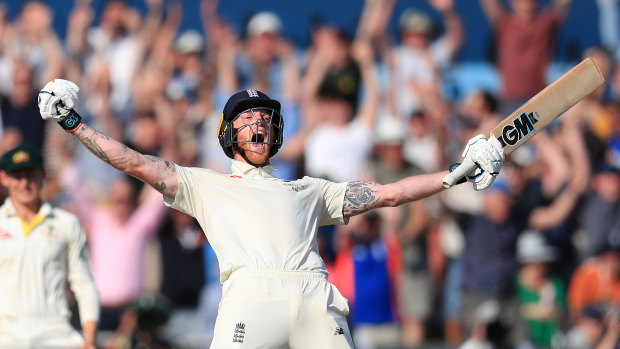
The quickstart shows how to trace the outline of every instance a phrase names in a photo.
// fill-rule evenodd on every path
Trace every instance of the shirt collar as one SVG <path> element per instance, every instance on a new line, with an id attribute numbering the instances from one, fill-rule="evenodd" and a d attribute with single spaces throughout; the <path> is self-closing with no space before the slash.
<path id="1" fill-rule="evenodd" d="M 232 159 L 231 163 L 231 170 L 233 175 L 245 176 L 250 178 L 263 177 L 273 177 L 271 173 L 274 168 L 270 164 L 263 167 L 258 168 L 247 163 Z"/>
<path id="2" fill-rule="evenodd" d="M 18 215 L 17 214 L 16 210 L 10 198 L 11 197 L 7 197 L 4 203 L 1 208 L 2 212 L 8 216 Z M 39 214 L 45 217 L 51 214 L 52 213 L 52 209 L 51 205 L 47 202 L 43 201 L 38 213 Z"/>

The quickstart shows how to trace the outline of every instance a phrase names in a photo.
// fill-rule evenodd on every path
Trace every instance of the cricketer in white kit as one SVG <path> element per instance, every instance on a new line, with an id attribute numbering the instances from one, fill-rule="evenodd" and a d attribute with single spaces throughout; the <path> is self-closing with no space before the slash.
<path id="1" fill-rule="evenodd" d="M 368 182 L 335 183 L 307 176 L 292 182 L 272 177 L 269 160 L 282 146 L 283 118 L 280 114 L 280 103 L 257 90 L 239 91 L 230 97 L 224 108 L 218 132 L 219 141 L 226 155 L 232 159 L 232 174 L 220 174 L 208 169 L 183 167 L 159 158 L 138 153 L 85 124 L 74 109 L 78 100 L 78 86 L 68 80 L 56 79 L 45 86 L 39 94 L 39 106 L 42 118 L 55 120 L 97 156 L 122 171 L 136 177 L 163 193 L 167 205 L 194 216 L 200 223 L 218 257 L 223 288 L 212 348 L 352 348 L 353 344 L 346 319 L 349 310 L 346 299 L 327 280 L 327 271 L 318 251 L 316 240 L 317 228 L 322 225 L 346 224 L 349 217 L 380 207 L 402 205 L 443 191 L 442 179 L 448 171 L 412 177 L 387 185 Z M 477 190 L 488 188 L 503 165 L 504 155 L 500 145 L 479 136 L 469 142 L 463 155 L 480 164 L 481 170 L 469 179 Z"/>
<path id="2" fill-rule="evenodd" d="M 9 196 L 0 207 L 0 348 L 38 349 L 43 348 L 95 348 L 95 337 L 99 312 L 98 294 L 92 276 L 86 248 L 86 235 L 77 217 L 69 212 L 54 207 L 40 198 L 44 175 L 42 158 L 39 150 L 32 146 L 23 144 L 4 154 L 0 162 L 0 182 L 7 188 Z M 83 337 L 69 323 L 70 313 L 65 288 L 67 280 L 76 298 L 83 330 Z"/>

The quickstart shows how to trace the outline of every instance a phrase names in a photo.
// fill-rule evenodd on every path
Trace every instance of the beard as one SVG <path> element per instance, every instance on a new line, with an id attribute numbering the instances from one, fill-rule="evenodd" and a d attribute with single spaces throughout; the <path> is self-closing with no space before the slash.
<path id="1" fill-rule="evenodd" d="M 235 155 L 235 159 L 242 161 L 241 159 L 248 160 L 251 164 L 259 167 L 264 166 L 269 164 L 269 155 L 271 148 L 271 144 L 262 144 L 244 143 L 239 145 L 239 147 L 242 151 L 245 158 L 240 154 L 242 153 L 237 153 L 239 158 Z"/>

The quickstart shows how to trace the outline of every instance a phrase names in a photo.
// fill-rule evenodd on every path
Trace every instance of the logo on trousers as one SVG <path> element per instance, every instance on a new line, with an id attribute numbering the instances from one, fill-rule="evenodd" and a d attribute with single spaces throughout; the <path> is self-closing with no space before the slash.
<path id="1" fill-rule="evenodd" d="M 245 332 L 245 323 L 241 322 L 240 322 L 236 324 L 236 327 L 233 336 L 233 343 L 243 343 Z"/>

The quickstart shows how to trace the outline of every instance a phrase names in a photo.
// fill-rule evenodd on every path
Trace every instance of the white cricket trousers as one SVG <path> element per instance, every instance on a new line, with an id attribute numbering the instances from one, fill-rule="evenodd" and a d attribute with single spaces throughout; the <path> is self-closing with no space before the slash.
<path id="1" fill-rule="evenodd" d="M 33 317 L 10 317 L 0 317 L 0 348 L 15 349 L 76 349 L 80 347 L 83 342 L 83 337 L 73 328 L 65 317 L 51 317 L 47 318 Z"/>
<path id="2" fill-rule="evenodd" d="M 243 348 L 262 349 L 327 349 L 354 348 L 346 318 L 349 310 L 347 301 L 334 286 L 327 281 L 327 276 L 319 272 L 280 271 L 241 269 L 234 272 L 223 285 L 222 294 L 215 326 L 215 332 L 211 347 L 213 349 Z"/>

